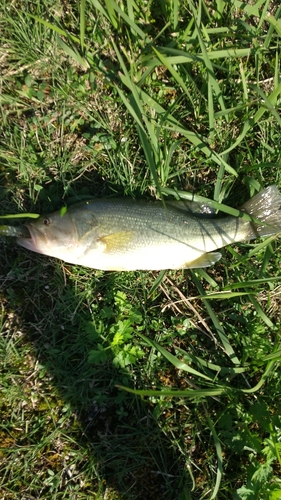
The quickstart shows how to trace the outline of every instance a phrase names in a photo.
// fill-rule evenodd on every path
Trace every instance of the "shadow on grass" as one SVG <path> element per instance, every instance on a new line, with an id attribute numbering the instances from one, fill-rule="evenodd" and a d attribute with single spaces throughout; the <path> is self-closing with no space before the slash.
<path id="1" fill-rule="evenodd" d="M 95 498 L 106 493 L 108 498 L 179 499 L 185 483 L 190 487 L 190 479 L 179 460 L 179 452 L 171 446 L 171 442 L 158 425 L 153 404 L 117 389 L 115 385 L 140 386 L 146 378 L 142 366 L 115 368 L 110 357 L 104 362 L 96 364 L 89 362 L 89 352 L 97 347 L 97 340 L 91 337 L 86 325 L 96 316 L 100 320 L 99 307 L 110 307 L 114 293 L 120 286 L 118 273 L 103 273 L 82 268 L 74 275 L 71 266 L 63 266 L 58 262 L 18 248 L 11 242 L 2 241 L 1 258 L 2 343 L 3 387 L 5 387 L 1 411 L 3 424 L 1 433 L 2 489 L 6 499 L 19 497 L 34 498 Z M 127 284 L 136 291 L 136 275 L 127 272 Z M 16 484 L 13 479 L 18 471 L 20 477 Z M 117 498 L 112 491 L 119 491 Z M 92 304 L 99 306 L 94 311 Z"/>

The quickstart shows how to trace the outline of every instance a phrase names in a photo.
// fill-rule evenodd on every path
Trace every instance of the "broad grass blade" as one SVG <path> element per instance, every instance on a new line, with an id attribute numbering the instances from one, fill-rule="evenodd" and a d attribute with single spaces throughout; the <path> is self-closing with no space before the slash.
<path id="1" fill-rule="evenodd" d="M 222 476 L 223 466 L 222 468 L 223 460 L 221 444 L 212 421 L 208 415 L 206 415 L 207 420 L 210 428 L 211 433 L 213 437 L 216 449 L 218 463 L 217 468 L 216 481 L 214 489 L 210 498 L 210 500 L 214 500 L 218 498 L 217 496 L 219 492 Z"/>
<path id="2" fill-rule="evenodd" d="M 162 389 L 160 390 L 145 390 L 133 389 L 125 386 L 119 385 L 115 386 L 120 389 L 143 397 L 148 396 L 156 398 L 157 397 L 181 397 L 195 399 L 199 399 L 208 397 L 219 396 L 227 393 L 229 389 L 223 386 L 216 388 L 197 389 L 177 390 Z"/>
<path id="3" fill-rule="evenodd" d="M 4 215 L 0 215 L 0 219 L 5 219 L 22 218 L 36 218 L 40 217 L 40 215 L 35 213 L 22 213 L 20 214 L 14 214 Z"/>
<path id="4" fill-rule="evenodd" d="M 85 46 L 85 8 L 86 0 L 80 0 L 80 43 L 82 54 L 84 54 Z"/>
<path id="5" fill-rule="evenodd" d="M 180 360 L 169 352 L 159 344 L 157 342 L 150 339 L 141 334 L 138 335 L 144 340 L 144 341 L 157 350 L 174 366 L 179 370 L 183 370 L 196 376 L 204 379 L 212 383 L 213 379 L 192 368 L 188 365 Z"/>
<path id="6" fill-rule="evenodd" d="M 202 299 L 203 300 L 216 330 L 224 348 L 226 352 L 231 360 L 233 364 L 237 365 L 241 364 L 227 337 L 224 332 L 223 326 L 219 321 L 208 300 Z M 206 295 L 206 294 L 194 271 L 191 270 L 193 280 L 195 283 L 202 297 Z"/>

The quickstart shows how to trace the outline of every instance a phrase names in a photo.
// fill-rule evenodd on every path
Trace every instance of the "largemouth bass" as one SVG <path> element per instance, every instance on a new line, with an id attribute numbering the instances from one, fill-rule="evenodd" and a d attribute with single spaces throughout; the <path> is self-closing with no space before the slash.
<path id="1" fill-rule="evenodd" d="M 96 199 L 78 203 L 54 213 L 26 223 L 29 236 L 20 234 L 17 240 L 18 244 L 30 250 L 46 255 L 59 258 L 69 263 L 82 265 L 97 269 L 119 271 L 197 268 L 210 266 L 220 259 L 221 254 L 215 250 L 227 245 L 246 240 L 251 240 L 261 236 L 266 236 L 281 232 L 281 196 L 276 186 L 270 186 L 256 195 L 241 207 L 241 210 L 251 216 L 253 220 L 246 220 L 242 217 L 211 217 L 205 214 L 199 215 L 184 209 L 181 203 L 174 202 L 165 206 L 160 202 L 138 201 L 127 199 Z"/>

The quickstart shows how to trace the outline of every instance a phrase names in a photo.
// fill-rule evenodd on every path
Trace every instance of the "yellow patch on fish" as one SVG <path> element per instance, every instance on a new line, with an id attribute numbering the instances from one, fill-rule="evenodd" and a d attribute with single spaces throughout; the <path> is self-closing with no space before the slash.
<path id="1" fill-rule="evenodd" d="M 100 238 L 99 241 L 106 245 L 103 251 L 105 253 L 113 253 L 118 252 L 124 250 L 131 241 L 134 234 L 134 231 L 120 231 Z"/>

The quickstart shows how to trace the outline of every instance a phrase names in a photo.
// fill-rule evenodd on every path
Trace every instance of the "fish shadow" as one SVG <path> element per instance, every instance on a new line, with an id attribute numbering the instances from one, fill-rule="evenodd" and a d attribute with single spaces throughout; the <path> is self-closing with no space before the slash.
<path id="1" fill-rule="evenodd" d="M 30 401 L 29 386 L 25 380 L 32 378 L 37 389 L 36 401 L 28 414 L 32 422 L 38 414 L 45 421 L 50 421 L 49 428 L 36 433 L 29 424 L 29 431 L 16 439 L 16 446 L 31 446 L 35 439 L 29 436 L 35 432 L 37 444 L 41 442 L 41 455 L 50 457 L 50 447 L 54 455 L 65 456 L 55 463 L 49 459 L 48 467 L 59 479 L 56 489 L 57 495 L 73 487 L 87 469 L 87 485 L 81 480 L 81 488 L 89 498 L 103 482 L 105 490 L 109 488 L 119 492 L 119 498 L 174 499 L 179 498 L 184 484 L 190 485 L 190 479 L 179 460 L 178 452 L 158 424 L 155 404 L 120 389 L 116 386 L 139 387 L 141 365 L 116 369 L 109 355 L 106 360 L 96 364 L 89 361 L 89 354 L 99 343 L 87 326 L 92 322 L 96 313 L 97 321 L 106 295 L 106 307 L 113 307 L 113 292 L 119 288 L 118 273 L 103 273 L 81 268 L 78 278 L 72 274 L 72 267 L 63 265 L 58 261 L 27 252 L 6 241 L 1 241 L 3 264 L 0 272 L 3 321 L 12 314 L 13 319 L 4 330 L 7 337 L 13 339 L 24 350 L 23 346 L 30 345 L 35 365 L 30 368 L 30 375 L 19 377 L 18 382 Z M 58 440 L 46 437 L 57 433 L 58 426 L 68 436 L 65 453 L 61 450 Z M 83 450 L 81 461 L 71 465 L 71 459 L 66 460 L 72 453 L 71 448 Z M 45 485 L 40 496 L 49 494 L 50 486 Z M 132 273 L 127 273 L 130 286 L 135 278 Z M 27 492 L 37 498 L 35 491 L 31 485 Z M 147 376 L 147 388 L 151 388 L 151 382 Z"/>

